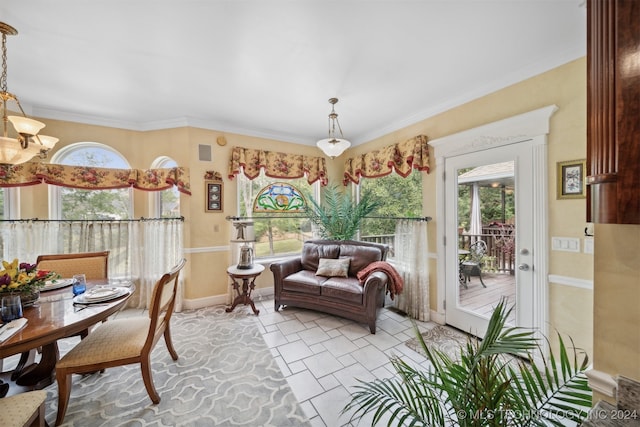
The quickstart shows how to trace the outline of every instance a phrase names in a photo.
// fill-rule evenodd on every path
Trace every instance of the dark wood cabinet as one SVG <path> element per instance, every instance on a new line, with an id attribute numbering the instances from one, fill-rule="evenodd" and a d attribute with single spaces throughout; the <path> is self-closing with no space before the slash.
<path id="1" fill-rule="evenodd" d="M 587 4 L 587 205 L 587 218 L 588 222 L 619 224 L 640 224 L 640 0 L 589 0 Z"/>

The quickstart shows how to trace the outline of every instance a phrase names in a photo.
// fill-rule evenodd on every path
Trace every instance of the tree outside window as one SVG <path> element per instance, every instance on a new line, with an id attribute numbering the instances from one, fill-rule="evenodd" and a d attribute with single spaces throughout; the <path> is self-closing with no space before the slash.
<path id="1" fill-rule="evenodd" d="M 396 222 L 396 217 L 422 217 L 422 173 L 414 169 L 408 177 L 404 178 L 395 173 L 379 178 L 362 178 L 360 182 L 360 192 L 368 191 L 372 193 L 373 199 L 379 202 L 380 206 L 375 213 L 369 215 L 383 218 L 371 218 L 363 220 L 360 236 L 361 240 L 382 241 L 386 238 L 390 238 L 395 234 Z"/>
<path id="2" fill-rule="evenodd" d="M 71 220 L 108 219 L 115 220 L 132 218 L 132 196 L 131 189 L 93 190 L 76 189 L 66 187 L 50 186 L 50 200 L 55 201 L 51 214 L 51 218 Z M 80 166 L 92 166 L 106 168 L 113 168 L 130 169 L 129 164 L 122 155 L 110 147 L 97 143 L 84 142 L 71 145 L 58 152 L 52 159 L 52 163 Z"/>

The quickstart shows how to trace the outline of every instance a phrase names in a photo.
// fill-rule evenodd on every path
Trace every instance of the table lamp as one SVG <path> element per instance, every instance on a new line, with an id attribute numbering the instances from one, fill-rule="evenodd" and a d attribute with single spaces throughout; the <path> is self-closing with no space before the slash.
<path id="1" fill-rule="evenodd" d="M 255 241 L 254 223 L 251 221 L 240 220 L 232 222 L 236 230 L 236 238 L 231 241 L 237 243 L 243 243 L 240 248 L 239 259 L 237 266 L 238 269 L 253 269 L 254 251 L 250 244 L 250 243 Z"/>

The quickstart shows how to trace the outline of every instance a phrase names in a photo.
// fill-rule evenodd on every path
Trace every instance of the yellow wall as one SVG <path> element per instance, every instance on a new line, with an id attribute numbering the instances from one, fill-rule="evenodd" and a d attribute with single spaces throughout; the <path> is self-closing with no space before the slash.
<path id="1" fill-rule="evenodd" d="M 615 376 L 622 375 L 635 380 L 640 380 L 640 257 L 638 253 L 640 242 L 640 225 L 625 225 L 595 224 L 594 305 L 594 355 L 593 359 L 594 369 Z M 615 402 L 613 398 L 606 399 Z"/>
<path id="2" fill-rule="evenodd" d="M 549 237 L 556 236 L 583 238 L 586 219 L 585 199 L 556 200 L 556 162 L 586 158 L 586 58 L 581 58 L 542 74 L 424 120 L 418 123 L 372 141 L 365 145 L 352 148 L 347 152 L 347 158 L 355 155 L 424 133 L 432 140 L 553 104 L 560 108 L 551 118 L 551 129 L 548 140 L 548 169 Z M 550 290 L 550 331 L 556 329 L 563 333 L 570 333 L 578 345 L 592 354 L 591 314 L 593 305 L 592 291 L 564 285 L 554 285 Z M 549 247 L 549 273 L 574 279 L 593 280 L 593 256 L 589 254 L 553 251 Z M 432 160 L 431 174 L 423 176 L 424 193 L 423 200 L 423 214 L 435 219 L 429 223 L 429 246 L 435 252 L 437 220 L 436 215 L 435 183 L 438 172 Z M 437 307 L 437 295 L 436 260 L 431 260 L 431 273 L 430 303 L 433 310 Z M 568 313 L 563 310 L 569 303 L 572 310 Z"/>
<path id="3" fill-rule="evenodd" d="M 134 168 L 146 168 L 157 157 L 163 155 L 173 158 L 182 166 L 189 166 L 193 196 L 181 196 L 181 207 L 185 220 L 185 241 L 189 262 L 186 268 L 186 300 L 205 301 L 226 296 L 228 287 L 225 269 L 232 262 L 229 245 L 230 225 L 224 218 L 236 214 L 236 184 L 226 176 L 231 147 L 240 146 L 311 155 L 322 154 L 314 147 L 195 128 L 184 128 L 143 132 L 46 120 L 48 133 L 62 139 L 56 149 L 78 141 L 94 141 L 108 144 L 122 153 Z M 555 168 L 558 161 L 586 158 L 586 59 L 582 58 L 540 75 L 421 121 L 405 128 L 350 149 L 338 159 L 327 159 L 330 182 L 341 183 L 344 159 L 352 156 L 422 134 L 434 139 L 553 104 L 560 108 L 552 117 L 548 144 L 549 196 L 549 236 L 582 237 L 585 224 L 585 200 L 555 200 Z M 592 345 L 591 329 L 583 327 L 590 321 L 584 313 L 592 313 L 592 291 L 563 285 L 553 285 L 550 290 L 550 329 L 571 333 L 578 345 L 591 351 Z M 550 274 L 588 280 L 592 279 L 593 257 L 583 253 L 549 252 Z M 222 213 L 206 213 L 204 207 L 204 173 L 208 170 L 220 171 L 224 178 L 224 209 Z M 433 218 L 429 225 L 431 252 L 435 252 L 437 226 L 435 191 L 437 170 L 432 160 L 430 174 L 423 174 L 423 214 Z M 22 189 L 22 217 L 46 217 L 46 185 Z M 136 218 L 148 214 L 147 192 L 135 191 Z M 434 257 L 431 261 L 431 305 L 435 310 L 437 301 L 437 265 Z M 212 146 L 213 161 L 198 161 L 198 144 Z M 267 270 L 257 281 L 259 287 L 272 287 L 272 274 Z M 227 141 L 227 146 L 216 145 L 217 137 L 223 135 Z"/>

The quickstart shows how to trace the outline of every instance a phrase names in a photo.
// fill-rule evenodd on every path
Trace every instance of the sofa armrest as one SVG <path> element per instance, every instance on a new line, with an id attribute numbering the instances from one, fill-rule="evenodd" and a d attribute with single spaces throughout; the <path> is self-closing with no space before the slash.
<path id="1" fill-rule="evenodd" d="M 368 275 L 363 285 L 363 290 L 365 306 L 377 306 L 380 298 L 380 294 L 384 295 L 387 286 L 388 278 L 387 274 L 381 271 L 374 271 Z"/>
<path id="2" fill-rule="evenodd" d="M 282 288 L 282 283 L 283 279 L 292 274 L 302 270 L 301 258 L 297 257 L 286 260 L 280 261 L 275 262 L 271 264 L 270 268 L 273 273 L 274 277 L 274 291 L 277 296 Z"/>

